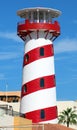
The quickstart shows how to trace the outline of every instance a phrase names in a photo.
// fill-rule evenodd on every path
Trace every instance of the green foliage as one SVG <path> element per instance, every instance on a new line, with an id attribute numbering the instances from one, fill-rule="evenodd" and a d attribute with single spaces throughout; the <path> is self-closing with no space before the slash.
<path id="1" fill-rule="evenodd" d="M 59 119 L 58 123 L 62 123 L 67 125 L 68 128 L 70 124 L 77 124 L 77 115 L 75 110 L 72 110 L 72 108 L 67 108 L 67 109 L 62 111 L 60 115 L 58 117 L 58 121 Z"/>

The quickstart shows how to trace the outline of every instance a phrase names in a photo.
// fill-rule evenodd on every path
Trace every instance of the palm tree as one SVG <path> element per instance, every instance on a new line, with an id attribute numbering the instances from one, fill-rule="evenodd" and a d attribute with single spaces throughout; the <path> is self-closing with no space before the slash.
<path id="1" fill-rule="evenodd" d="M 68 128 L 70 124 L 77 124 L 77 114 L 75 112 L 77 111 L 73 110 L 71 109 L 73 108 L 67 108 L 67 109 L 62 111 L 60 115 L 58 117 L 58 121 L 59 119 L 58 123 L 62 123 L 67 125 Z"/>

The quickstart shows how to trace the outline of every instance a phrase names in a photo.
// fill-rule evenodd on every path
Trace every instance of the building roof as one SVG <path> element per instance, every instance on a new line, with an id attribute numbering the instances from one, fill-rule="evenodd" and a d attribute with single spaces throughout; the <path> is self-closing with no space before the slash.
<path id="1" fill-rule="evenodd" d="M 52 18 L 57 17 L 61 14 L 61 11 L 60 11 L 56 9 L 51 8 L 39 7 L 36 7 L 32 8 L 25 8 L 17 11 L 17 15 L 23 18 L 25 18 L 25 16 L 28 12 L 32 12 L 37 11 L 35 12 L 39 11 L 46 12 L 50 12 L 50 13 L 52 16 Z"/>
<path id="2" fill-rule="evenodd" d="M 43 130 L 74 130 L 76 129 L 69 128 L 65 126 L 57 124 L 46 124 L 44 128 L 46 128 Z"/>
<path id="3" fill-rule="evenodd" d="M 6 92 L 8 93 L 0 91 L 0 96 L 5 96 L 7 94 L 7 96 L 16 96 L 20 97 L 20 91 L 8 91 Z"/>

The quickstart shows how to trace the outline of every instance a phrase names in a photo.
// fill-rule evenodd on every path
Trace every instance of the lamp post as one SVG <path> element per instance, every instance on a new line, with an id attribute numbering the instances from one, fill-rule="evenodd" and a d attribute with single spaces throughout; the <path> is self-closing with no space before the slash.
<path id="1" fill-rule="evenodd" d="M 7 92 L 8 84 L 6 84 L 6 104 L 7 102 Z"/>

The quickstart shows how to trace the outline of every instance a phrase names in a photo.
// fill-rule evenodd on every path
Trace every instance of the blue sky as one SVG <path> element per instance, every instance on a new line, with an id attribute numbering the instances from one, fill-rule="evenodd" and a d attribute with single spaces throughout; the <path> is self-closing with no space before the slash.
<path id="1" fill-rule="evenodd" d="M 6 85 L 7 87 L 7 91 L 16 91 L 21 90 L 22 78 L 22 67 L 23 59 L 24 47 L 24 43 L 17 35 L 17 22 L 22 21 L 16 14 L 17 10 L 29 7 L 45 7 L 58 9 L 62 11 L 62 15 L 56 19 L 59 21 L 59 22 L 61 26 L 61 35 L 54 41 L 55 59 L 55 68 L 56 78 L 57 96 L 57 100 L 77 100 L 77 13 L 76 15 L 77 9 L 77 0 L 36 0 L 11 0 L 1 0 L 0 3 L 0 91 L 6 91 Z"/>

